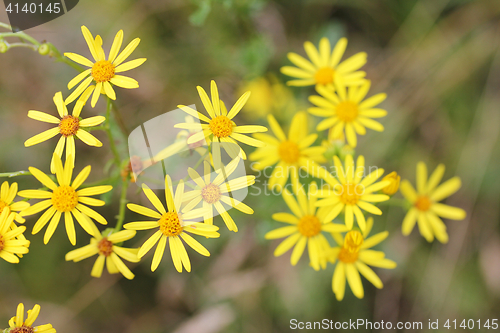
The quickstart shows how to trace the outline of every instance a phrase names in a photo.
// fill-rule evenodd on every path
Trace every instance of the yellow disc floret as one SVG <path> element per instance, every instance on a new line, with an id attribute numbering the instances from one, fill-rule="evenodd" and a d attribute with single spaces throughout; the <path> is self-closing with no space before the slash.
<path id="1" fill-rule="evenodd" d="M 424 212 L 428 210 L 431 207 L 432 203 L 428 197 L 424 196 L 419 196 L 421 197 L 418 197 L 414 205 L 419 210 Z"/>
<path id="2" fill-rule="evenodd" d="M 297 162 L 300 156 L 300 151 L 298 145 L 295 143 L 289 140 L 281 142 L 278 148 L 278 152 L 280 159 L 286 163 L 291 164 L 293 164 Z"/>
<path id="3" fill-rule="evenodd" d="M 8 206 L 4 201 L 0 200 L 0 214 L 1 214 L 4 208 Z"/>
<path id="4" fill-rule="evenodd" d="M 359 184 L 348 183 L 343 185 L 342 186 L 342 187 L 339 194 L 340 194 L 340 201 L 345 204 L 348 205 L 353 205 L 357 204 L 361 196 L 363 195 L 364 191 L 364 186 Z"/>
<path id="5" fill-rule="evenodd" d="M 220 187 L 212 183 L 210 183 L 203 188 L 201 192 L 201 195 L 204 201 L 210 204 L 212 204 L 218 202 L 221 196 Z"/>
<path id="6" fill-rule="evenodd" d="M 219 138 L 223 138 L 227 137 L 232 134 L 234 124 L 233 123 L 227 116 L 221 115 L 212 119 L 209 124 L 209 127 L 212 132 L 215 136 Z"/>
<path id="7" fill-rule="evenodd" d="M 0 251 L 2 251 L 5 246 L 5 242 L 2 236 L 0 234 Z"/>
<path id="8" fill-rule="evenodd" d="M 317 217 L 313 215 L 307 215 L 302 217 L 299 221 L 297 226 L 299 231 L 303 236 L 308 237 L 312 237 L 318 235 L 321 231 L 321 223 Z"/>
<path id="9" fill-rule="evenodd" d="M 33 333 L 35 332 L 33 328 L 34 327 L 28 326 L 24 326 L 24 325 L 21 327 L 17 327 L 11 330 L 10 332 L 13 333 Z"/>
<path id="10" fill-rule="evenodd" d="M 76 117 L 69 115 L 67 115 L 62 118 L 59 124 L 60 133 L 64 136 L 66 137 L 71 136 L 76 134 L 79 128 L 79 119 Z"/>
<path id="11" fill-rule="evenodd" d="M 333 82 L 333 80 L 335 72 L 332 68 L 328 67 L 322 67 L 316 72 L 314 77 L 317 84 L 321 84 L 325 85 Z"/>
<path id="12" fill-rule="evenodd" d="M 360 248 L 364 241 L 362 234 L 358 231 L 354 230 L 347 233 L 345 237 L 344 244 L 339 253 L 338 258 L 341 261 L 345 263 L 353 263 L 357 261 Z"/>
<path id="13" fill-rule="evenodd" d="M 93 65 L 91 73 L 92 76 L 97 83 L 110 81 L 115 75 L 115 66 L 110 62 L 106 60 L 100 60 L 102 61 L 98 61 Z"/>
<path id="14" fill-rule="evenodd" d="M 99 254 L 108 257 L 113 251 L 113 243 L 110 241 L 105 237 L 99 241 L 98 245 Z"/>
<path id="15" fill-rule="evenodd" d="M 164 235 L 168 237 L 172 236 L 176 236 L 182 233 L 183 229 L 182 225 L 181 224 L 182 219 L 180 217 L 176 212 L 168 212 L 164 214 L 158 222 L 160 229 Z"/>
<path id="16" fill-rule="evenodd" d="M 70 212 L 75 208 L 78 203 L 78 195 L 72 187 L 65 185 L 60 186 L 53 191 L 52 198 L 52 203 L 54 208 L 61 212 Z"/>
<path id="17" fill-rule="evenodd" d="M 337 105 L 336 114 L 339 119 L 344 122 L 351 122 L 357 118 L 358 114 L 358 106 L 355 102 L 347 101 L 343 101 Z"/>

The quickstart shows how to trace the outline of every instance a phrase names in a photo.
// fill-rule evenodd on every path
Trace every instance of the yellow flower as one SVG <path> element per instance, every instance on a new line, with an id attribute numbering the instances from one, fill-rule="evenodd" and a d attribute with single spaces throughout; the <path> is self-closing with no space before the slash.
<path id="1" fill-rule="evenodd" d="M 373 224 L 373 218 L 367 219 L 367 229 L 362 233 L 356 230 L 351 231 L 346 234 L 345 239 L 339 234 L 334 234 L 334 238 L 339 246 L 331 249 L 328 254 L 329 260 L 333 263 L 338 259 L 332 279 L 332 289 L 338 301 L 344 299 L 346 279 L 354 295 L 360 299 L 364 297 L 364 291 L 359 272 L 378 289 L 383 288 L 383 283 L 377 275 L 369 266 L 391 269 L 395 268 L 396 264 L 394 261 L 387 259 L 382 251 L 369 250 L 386 239 L 388 235 L 387 231 L 382 232 L 367 238 Z"/>
<path id="2" fill-rule="evenodd" d="M 317 210 L 315 206 L 316 202 L 316 197 L 310 194 L 318 191 L 316 183 L 312 182 L 310 185 L 308 196 L 302 187 L 298 190 L 297 196 L 298 202 L 286 188 L 282 193 L 283 198 L 293 214 L 285 213 L 275 213 L 272 217 L 275 221 L 291 224 L 290 226 L 282 227 L 269 232 L 265 236 L 266 239 L 274 239 L 288 237 L 275 249 L 274 256 L 280 256 L 293 247 L 294 247 L 291 257 L 291 264 L 296 265 L 303 253 L 307 245 L 310 263 L 315 270 L 319 270 L 322 263 L 321 258 L 323 251 L 329 247 L 328 242 L 321 232 L 343 232 L 349 230 L 343 225 L 331 223 L 332 219 L 327 217 L 327 212 L 323 209 Z"/>
<path id="3" fill-rule="evenodd" d="M 193 151 L 197 151 L 202 157 L 206 152 L 206 147 L 203 147 L 205 143 L 203 139 L 192 143 L 188 143 L 189 138 L 197 133 L 202 132 L 201 128 L 197 131 L 194 127 L 189 129 L 180 131 L 177 135 L 176 142 L 170 145 L 155 155 L 153 159 L 155 161 L 160 161 L 180 152 L 183 152 L 187 150 L 191 153 Z M 185 117 L 186 124 L 195 124 L 193 117 L 189 115 Z"/>
<path id="4" fill-rule="evenodd" d="M 97 147 L 101 147 L 102 143 L 84 128 L 96 126 L 105 121 L 105 117 L 101 116 L 96 116 L 84 119 L 79 118 L 82 109 L 90 95 L 92 89 L 88 88 L 82 95 L 75 105 L 71 116 L 69 114 L 66 105 L 65 106 L 61 92 L 56 93 L 53 99 L 61 119 L 43 112 L 31 110 L 28 113 L 28 117 L 36 120 L 53 124 L 57 124 L 57 126 L 32 137 L 23 144 L 27 147 L 32 146 L 50 139 L 59 134 L 61 135 L 54 152 L 61 159 L 65 145 L 66 147 L 66 158 L 71 157 L 71 163 L 74 164 L 75 154 L 75 136 L 88 145 Z M 55 173 L 54 157 L 51 161 L 51 172 Z"/>
<path id="5" fill-rule="evenodd" d="M 10 210 L 12 212 L 19 212 L 27 208 L 31 205 L 27 202 L 23 201 L 13 202 L 17 194 L 18 189 L 18 185 L 15 181 L 10 187 L 8 182 L 4 181 L 1 186 L 0 193 L 0 213 L 2 213 L 4 209 Z M 14 213 L 15 220 L 20 223 L 24 223 L 25 219 L 21 217 L 19 213 Z"/>
<path id="6" fill-rule="evenodd" d="M 254 137 L 264 142 L 268 145 L 258 149 L 250 155 L 250 160 L 259 160 L 251 166 L 257 170 L 262 170 L 277 163 L 269 180 L 269 188 L 276 186 L 280 188 L 284 186 L 290 176 L 293 187 L 298 184 L 300 169 L 304 169 L 308 174 L 314 174 L 319 164 L 326 161 L 323 154 L 326 150 L 325 147 L 317 146 L 310 146 L 317 140 L 317 134 L 307 134 L 307 114 L 304 112 L 298 112 L 293 118 L 287 137 L 278 123 L 272 115 L 268 115 L 268 121 L 270 126 L 276 137 L 266 134 L 254 134 Z"/>
<path id="7" fill-rule="evenodd" d="M 390 196 L 383 194 L 373 194 L 391 183 L 388 181 L 375 182 L 384 174 L 384 169 L 378 168 L 363 178 L 365 171 L 364 160 L 364 156 L 359 156 L 355 167 L 352 155 L 347 155 L 344 168 L 339 158 L 334 155 L 335 177 L 330 174 L 324 174 L 323 177 L 330 186 L 318 192 L 318 197 L 326 198 L 318 202 L 317 206 L 331 207 L 327 219 L 334 219 L 345 209 L 345 223 L 349 231 L 353 228 L 354 220 L 354 215 L 360 228 L 363 232 L 366 227 L 366 221 L 361 209 L 376 215 L 381 215 L 382 211 L 370 202 L 380 202 L 388 200 Z"/>
<path id="8" fill-rule="evenodd" d="M 286 75 L 296 78 L 295 80 L 288 81 L 287 84 L 293 86 L 306 86 L 315 85 L 330 86 L 334 83 L 342 82 L 347 85 L 359 85 L 367 73 L 357 70 L 363 66 L 367 60 L 367 54 L 364 52 L 357 53 L 344 61 L 340 62 L 347 46 L 347 38 L 341 38 L 332 50 L 328 39 L 325 37 L 320 40 L 318 51 L 312 43 L 308 41 L 304 43 L 304 48 L 310 60 L 310 61 L 295 53 L 289 53 L 288 58 L 296 67 L 288 66 L 282 67 L 281 72 Z"/>
<path id="9" fill-rule="evenodd" d="M 9 333 L 30 333 L 34 332 L 39 333 L 56 333 L 56 331 L 51 324 L 47 324 L 33 327 L 33 323 L 37 318 L 40 312 L 40 307 L 37 303 L 32 310 L 27 310 L 28 316 L 24 322 L 24 307 L 23 303 L 20 303 L 17 308 L 16 316 L 11 318 L 9 322 L 10 329 Z"/>
<path id="10" fill-rule="evenodd" d="M 382 178 L 383 181 L 390 181 L 390 184 L 384 188 L 382 190 L 383 193 L 389 195 L 393 195 L 398 191 L 400 183 L 400 179 L 401 177 L 394 171 Z"/>
<path id="11" fill-rule="evenodd" d="M 257 78 L 244 84 L 241 89 L 238 89 L 238 96 L 243 94 L 247 91 L 251 91 L 252 93 L 247 102 L 244 111 L 246 116 L 250 119 L 264 118 L 269 114 L 273 114 L 279 117 L 286 117 L 296 111 L 296 103 L 293 94 L 290 89 L 281 83 L 273 76 L 268 79 L 263 77 Z"/>
<path id="12" fill-rule="evenodd" d="M 212 181 L 211 176 L 211 165 L 206 161 L 204 161 L 204 177 L 202 177 L 192 168 L 188 168 L 188 173 L 196 185 L 195 190 L 184 194 L 184 200 L 188 202 L 182 211 L 184 213 L 189 211 L 201 202 L 205 213 L 203 217 L 206 224 L 213 225 L 214 209 L 221 215 L 228 229 L 237 233 L 238 228 L 222 203 L 235 208 L 240 211 L 247 214 L 253 214 L 254 212 L 250 207 L 234 198 L 232 192 L 255 184 L 255 176 L 243 176 L 227 181 L 227 179 L 237 168 L 240 159 L 238 156 L 223 169 L 216 170 L 217 175 Z"/>
<path id="13" fill-rule="evenodd" d="M 447 243 L 448 239 L 448 235 L 446 231 L 446 227 L 440 217 L 455 220 L 461 220 L 465 218 L 466 213 L 463 209 L 439 203 L 438 202 L 457 192 L 461 185 L 460 177 L 454 177 L 438 186 L 444 174 L 445 168 L 444 164 L 439 165 L 427 180 L 427 166 L 422 162 L 417 163 L 417 173 L 416 177 L 417 189 L 416 191 L 408 180 L 404 180 L 401 184 L 400 191 L 412 206 L 403 221 L 402 228 L 403 235 L 409 235 L 413 229 L 417 220 L 420 233 L 429 242 L 433 241 L 434 237 L 442 243 Z"/>
<path id="14" fill-rule="evenodd" d="M 102 92 L 114 101 L 117 97 L 111 84 L 124 88 L 131 89 L 140 87 L 138 82 L 132 78 L 116 74 L 133 69 L 143 64 L 147 58 L 141 58 L 122 63 L 127 59 L 140 43 L 140 39 L 137 38 L 130 42 L 120 54 L 118 54 L 123 41 L 123 31 L 121 30 L 116 34 L 107 59 L 102 46 L 102 38 L 98 35 L 94 39 L 87 27 L 82 26 L 81 29 L 94 61 L 92 61 L 80 55 L 73 53 L 63 53 L 66 57 L 82 65 L 90 68 L 79 74 L 68 83 L 68 89 L 71 89 L 80 82 L 81 83 L 68 97 L 64 103 L 68 104 L 75 100 L 92 82 L 96 83 L 91 102 L 93 108 Z"/>
<path id="15" fill-rule="evenodd" d="M 54 153 L 54 158 L 58 185 L 47 175 L 34 167 L 30 167 L 29 170 L 33 176 L 51 191 L 39 190 L 26 190 L 18 192 L 19 196 L 34 199 L 46 199 L 25 210 L 20 214 L 23 216 L 33 215 L 43 210 L 47 209 L 38 220 L 34 226 L 32 233 L 36 234 L 51 220 L 44 236 L 44 244 L 48 243 L 59 223 L 62 215 L 64 215 L 66 230 L 69 239 L 73 246 L 76 244 L 76 235 L 72 214 L 84 230 L 91 235 L 95 236 L 91 218 L 102 224 L 108 224 L 104 217 L 85 205 L 96 206 L 104 206 L 104 201 L 88 197 L 95 195 L 102 194 L 110 191 L 113 187 L 109 185 L 91 187 L 79 190 L 78 189 L 88 177 L 91 170 L 90 166 L 85 167 L 76 177 L 71 184 L 73 170 L 73 166 L 70 162 L 70 157 L 66 160 L 64 168 L 60 158 Z"/>
<path id="16" fill-rule="evenodd" d="M 124 225 L 124 229 L 138 230 L 159 229 L 140 247 L 137 257 L 142 258 L 158 242 L 152 262 L 151 270 L 155 271 L 161 261 L 168 240 L 171 254 L 174 265 L 178 272 L 182 272 L 182 265 L 189 273 L 191 270 L 191 264 L 182 240 L 201 255 L 210 256 L 210 254 L 206 248 L 189 235 L 194 234 L 214 238 L 219 238 L 218 227 L 197 222 L 189 221 L 203 216 L 204 211 L 200 209 L 184 213 L 181 213 L 181 205 L 184 201 L 184 184 L 181 180 L 177 188 L 174 196 L 170 176 L 167 175 L 165 179 L 165 193 L 168 212 L 153 191 L 143 184 L 143 191 L 158 212 L 142 206 L 134 204 L 128 204 L 127 207 L 131 210 L 139 214 L 156 219 L 158 221 L 144 221 L 128 223 Z"/>
<path id="17" fill-rule="evenodd" d="M 71 261 L 78 262 L 98 254 L 98 258 L 95 262 L 90 275 L 97 278 L 101 277 L 105 263 L 109 274 L 115 274 L 119 272 L 129 280 L 133 279 L 134 275 L 130 270 L 123 262 L 120 257 L 130 262 L 139 262 L 140 260 L 137 255 L 139 249 L 131 249 L 115 245 L 131 239 L 136 235 L 136 231 L 130 230 L 122 230 L 114 233 L 108 229 L 104 231 L 105 235 L 102 235 L 95 227 L 94 238 L 91 239 L 90 244 L 79 249 L 68 252 L 65 257 L 66 261 Z"/>
<path id="18" fill-rule="evenodd" d="M 242 95 L 234 105 L 229 112 L 219 98 L 219 93 L 216 83 L 212 79 L 211 84 L 211 101 L 203 88 L 198 85 L 197 89 L 203 104 L 210 117 L 210 118 L 191 108 L 183 105 L 177 106 L 190 115 L 207 123 L 208 124 L 188 123 L 181 123 L 174 126 L 175 128 L 203 130 L 189 137 L 187 143 L 192 144 L 205 139 L 208 143 L 213 142 L 230 143 L 222 146 L 228 150 L 228 154 L 234 159 L 240 152 L 234 151 L 233 146 L 237 146 L 237 141 L 256 147 L 260 147 L 265 146 L 263 142 L 242 134 L 244 134 L 268 131 L 265 126 L 251 125 L 237 126 L 232 119 L 238 114 L 250 96 L 250 91 Z M 217 144 L 212 146 L 212 152 L 214 161 L 221 161 L 220 146 Z M 242 149 L 240 148 L 243 159 L 247 159 Z"/>
<path id="19" fill-rule="evenodd" d="M 318 123 L 317 130 L 320 131 L 331 128 L 330 137 L 339 137 L 345 129 L 345 133 L 348 144 L 354 148 L 357 144 L 357 139 L 356 134 L 365 136 L 367 128 L 377 131 L 384 131 L 383 125 L 370 118 L 377 118 L 384 117 L 388 111 L 378 108 L 373 108 L 386 99 L 386 93 L 381 93 L 377 94 L 363 101 L 370 87 L 370 81 L 366 80 L 359 86 L 352 86 L 347 89 L 344 85 L 338 84 L 335 92 L 324 87 L 318 86 L 317 91 L 321 96 L 314 95 L 309 97 L 310 102 L 317 106 L 309 108 L 308 111 L 314 115 L 328 118 Z"/>
<path id="20" fill-rule="evenodd" d="M 29 252 L 29 246 L 30 242 L 25 239 L 19 239 L 19 235 L 20 237 L 26 229 L 24 226 L 18 227 L 13 224 L 16 213 L 10 213 L 9 209 L 4 209 L 0 215 L 0 257 L 10 263 L 19 263 L 19 258 L 15 255 L 21 256 Z"/>

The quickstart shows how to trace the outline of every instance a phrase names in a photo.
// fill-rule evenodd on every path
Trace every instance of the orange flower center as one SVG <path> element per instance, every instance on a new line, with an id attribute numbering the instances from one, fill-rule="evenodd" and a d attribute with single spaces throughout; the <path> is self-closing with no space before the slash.
<path id="1" fill-rule="evenodd" d="M 52 203 L 54 208 L 61 212 L 70 212 L 75 208 L 78 203 L 78 195 L 72 187 L 65 185 L 60 186 L 53 191 L 52 198 Z"/>
<path id="2" fill-rule="evenodd" d="M 302 217 L 299 221 L 297 226 L 299 231 L 303 236 L 308 237 L 312 237 L 318 235 L 321 231 L 321 223 L 317 217 L 313 215 L 307 215 Z"/>
<path id="3" fill-rule="evenodd" d="M 212 204 L 220 200 L 221 194 L 219 186 L 216 185 L 212 183 L 210 183 L 203 188 L 201 192 L 201 195 L 204 201 L 210 204 Z"/>
<path id="4" fill-rule="evenodd" d="M 281 142 L 278 148 L 278 152 L 280 159 L 286 163 L 291 164 L 293 164 L 297 162 L 300 156 L 300 151 L 298 146 L 296 143 L 289 141 L 285 141 Z"/>
<path id="5" fill-rule="evenodd" d="M 11 330 L 10 332 L 13 333 L 34 333 L 34 329 L 30 326 L 30 327 L 22 325 L 24 326 L 20 327 L 17 327 Z"/>
<path id="6" fill-rule="evenodd" d="M 91 72 L 91 74 L 94 79 L 97 83 L 102 82 L 106 82 L 108 81 L 115 76 L 115 66 L 110 62 L 106 60 L 100 60 L 102 61 L 97 61 L 93 66 Z"/>
<path id="7" fill-rule="evenodd" d="M 233 123 L 227 116 L 221 115 L 212 119 L 209 124 L 209 127 L 212 132 L 216 137 L 223 138 L 227 137 L 232 134 L 233 128 Z"/>
<path id="8" fill-rule="evenodd" d="M 5 242 L 2 236 L 0 234 L 0 252 L 2 251 L 5 246 Z"/>
<path id="9" fill-rule="evenodd" d="M 168 237 L 171 236 L 176 236 L 182 233 L 183 229 L 181 222 L 182 220 L 178 214 L 174 212 L 166 212 L 161 218 L 158 222 L 160 229 L 164 235 Z"/>
<path id="10" fill-rule="evenodd" d="M 339 195 L 340 195 L 340 201 L 346 205 L 353 205 L 357 204 L 364 192 L 364 186 L 360 184 L 347 183 L 342 185 Z"/>
<path id="11" fill-rule="evenodd" d="M 333 80 L 335 72 L 331 67 L 323 67 L 319 69 L 318 69 L 316 73 L 315 74 L 315 80 L 317 84 L 321 84 L 325 85 L 333 82 Z"/>
<path id="12" fill-rule="evenodd" d="M 345 263 L 353 263 L 358 260 L 359 252 L 360 248 L 364 241 L 362 234 L 358 231 L 354 230 L 347 233 L 345 237 L 344 244 L 339 253 L 338 258 L 341 261 Z"/>
<path id="13" fill-rule="evenodd" d="M 416 208 L 421 211 L 427 211 L 431 207 L 432 203 L 428 197 L 424 196 L 419 196 L 414 204 Z"/>
<path id="14" fill-rule="evenodd" d="M 1 214 L 4 208 L 8 206 L 3 200 L 0 200 L 0 214 Z"/>
<path id="15" fill-rule="evenodd" d="M 105 237 L 99 241 L 98 246 L 99 254 L 107 257 L 110 256 L 113 251 L 112 246 L 113 248 L 113 243 L 110 241 Z"/>
<path id="16" fill-rule="evenodd" d="M 67 115 L 62 118 L 59 124 L 60 133 L 64 136 L 66 137 L 70 136 L 75 135 L 79 128 L 79 119 L 70 115 Z"/>
<path id="17" fill-rule="evenodd" d="M 358 107 L 357 103 L 349 101 L 342 101 L 337 105 L 336 114 L 339 119 L 344 122 L 351 122 L 357 118 L 358 114 Z"/>

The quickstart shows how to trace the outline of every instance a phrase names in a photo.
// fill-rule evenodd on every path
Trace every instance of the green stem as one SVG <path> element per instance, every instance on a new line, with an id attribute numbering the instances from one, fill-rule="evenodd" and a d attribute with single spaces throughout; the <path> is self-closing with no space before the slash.
<path id="1" fill-rule="evenodd" d="M 32 37 L 28 35 L 23 32 L 7 32 L 5 33 L 0 33 L 0 37 L 17 37 L 25 40 L 36 46 L 38 50 L 38 47 L 42 44 L 40 43 Z"/>
<path id="2" fill-rule="evenodd" d="M 121 159 L 117 150 L 111 130 L 110 126 L 111 110 L 112 106 L 111 101 L 111 99 L 107 98 L 106 122 L 105 128 L 113 155 L 114 156 L 114 160 L 117 167 L 120 167 L 121 163 Z"/>
<path id="3" fill-rule="evenodd" d="M 122 227 L 125 217 L 125 210 L 127 202 L 128 202 L 126 198 L 129 182 L 128 178 L 125 178 L 122 182 L 122 186 L 120 200 L 119 214 L 117 220 L 117 224 L 114 231 L 119 232 Z"/>
<path id="4" fill-rule="evenodd" d="M 31 175 L 32 174 L 28 171 L 15 171 L 17 172 L 12 172 L 0 173 L 0 178 L 3 177 L 7 177 L 9 178 L 19 176 L 27 175 Z"/>
<path id="5" fill-rule="evenodd" d="M 128 136 L 129 134 L 124 121 L 116 105 L 113 101 L 111 101 L 113 114 L 118 125 L 125 139 L 129 137 Z"/>
<path id="6" fill-rule="evenodd" d="M 29 48 L 35 51 L 37 51 L 37 47 L 33 45 L 25 43 L 9 43 L 8 45 L 9 49 L 17 47 L 24 47 Z"/>

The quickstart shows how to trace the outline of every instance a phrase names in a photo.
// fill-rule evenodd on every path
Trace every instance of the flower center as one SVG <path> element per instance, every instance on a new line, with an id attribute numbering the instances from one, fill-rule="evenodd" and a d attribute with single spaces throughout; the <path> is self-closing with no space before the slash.
<path id="1" fill-rule="evenodd" d="M 356 231 L 351 231 L 347 233 L 345 237 L 344 244 L 339 253 L 338 258 L 341 261 L 345 263 L 352 263 L 357 261 L 360 248 L 364 241 L 362 234 L 358 231 L 354 230 Z"/>
<path id="2" fill-rule="evenodd" d="M 3 238 L 0 234 L 0 252 L 2 251 L 5 246 L 5 243 Z"/>
<path id="3" fill-rule="evenodd" d="M 358 107 L 357 103 L 349 101 L 343 101 L 337 105 L 336 113 L 338 118 L 342 121 L 345 122 L 351 122 L 357 118 L 358 114 Z"/>
<path id="4" fill-rule="evenodd" d="M 12 333 L 34 333 L 34 329 L 32 327 L 28 327 L 23 325 L 22 327 L 17 327 L 10 331 Z"/>
<path id="5" fill-rule="evenodd" d="M 315 80 L 317 84 L 321 84 L 325 85 L 333 82 L 334 75 L 335 73 L 334 69 L 333 69 L 329 67 L 321 67 L 315 74 Z"/>
<path id="6" fill-rule="evenodd" d="M 161 218 L 158 222 L 160 229 L 165 236 L 176 236 L 182 233 L 183 229 L 181 222 L 182 221 L 178 213 L 172 212 L 166 212 Z"/>
<path id="7" fill-rule="evenodd" d="M 421 211 L 428 211 L 432 203 L 431 202 L 429 198 L 425 196 L 419 196 L 414 204 L 416 208 Z"/>
<path id="8" fill-rule="evenodd" d="M 78 203 L 78 195 L 71 186 L 64 185 L 60 186 L 53 191 L 52 198 L 52 204 L 58 211 L 63 212 L 70 212 L 75 208 Z"/>
<path id="9" fill-rule="evenodd" d="M 233 123 L 228 117 L 221 115 L 212 119 L 209 124 L 209 127 L 212 132 L 216 137 L 223 138 L 227 137 L 232 134 L 233 128 Z"/>
<path id="10" fill-rule="evenodd" d="M 210 183 L 203 188 L 201 192 L 201 195 L 204 201 L 210 204 L 212 204 L 220 200 L 221 194 L 219 186 L 216 185 L 212 183 Z"/>
<path id="11" fill-rule="evenodd" d="M 60 133 L 64 136 L 66 137 L 70 136 L 75 135 L 79 128 L 79 119 L 70 115 L 67 115 L 62 118 L 59 124 Z"/>
<path id="12" fill-rule="evenodd" d="M 300 233 L 306 237 L 312 237 L 318 235 L 321 231 L 321 223 L 317 217 L 313 215 L 307 215 L 302 217 L 299 221 L 297 226 Z"/>
<path id="13" fill-rule="evenodd" d="M 8 206 L 4 201 L 0 200 L 0 214 L 1 214 L 4 208 Z"/>
<path id="14" fill-rule="evenodd" d="M 97 83 L 102 82 L 106 82 L 108 81 L 115 76 L 115 66 L 110 62 L 106 60 L 100 60 L 102 61 L 98 61 L 93 65 L 91 73 L 92 76 Z"/>
<path id="15" fill-rule="evenodd" d="M 98 246 L 99 254 L 108 257 L 113 251 L 112 246 L 113 248 L 113 243 L 110 241 L 105 237 L 99 241 Z"/>
<path id="16" fill-rule="evenodd" d="M 300 156 L 300 151 L 297 144 L 293 142 L 289 141 L 284 141 L 282 142 L 281 142 L 278 148 L 278 153 L 280 157 L 280 159 L 286 163 L 291 164 L 293 164 L 297 162 Z"/>
<path id="17" fill-rule="evenodd" d="M 364 186 L 359 184 L 348 183 L 343 185 L 342 186 L 340 196 L 340 201 L 346 205 L 353 205 L 357 204 L 364 192 Z"/>

